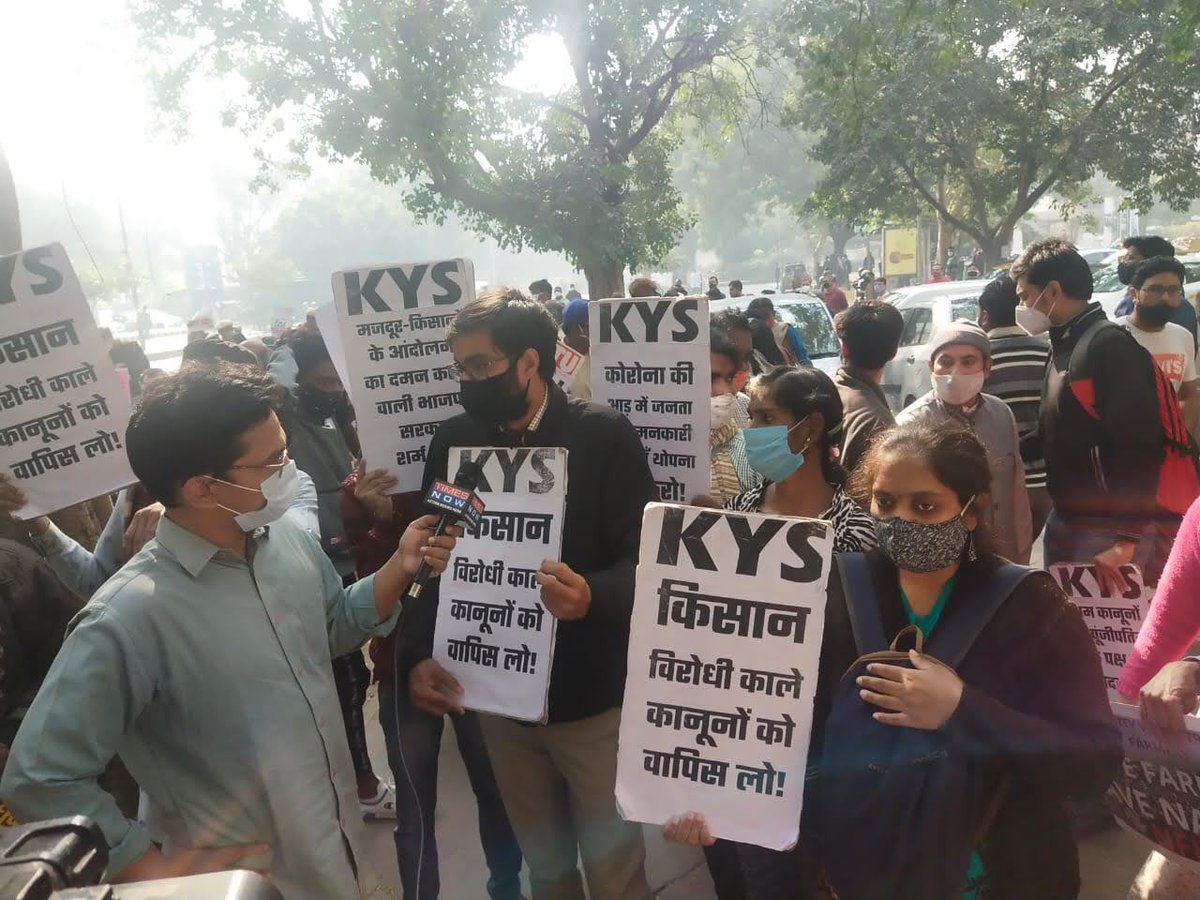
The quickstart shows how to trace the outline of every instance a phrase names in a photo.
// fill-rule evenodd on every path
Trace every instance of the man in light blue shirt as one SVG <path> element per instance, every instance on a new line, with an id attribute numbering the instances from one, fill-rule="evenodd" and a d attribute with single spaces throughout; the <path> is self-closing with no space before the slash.
<path id="1" fill-rule="evenodd" d="M 130 422 L 125 441 L 132 468 L 146 488 L 168 508 L 152 541 L 106 584 L 77 617 L 13 744 L 0 788 L 0 796 L 23 822 L 82 813 L 97 821 L 110 844 L 110 869 L 119 881 L 148 880 L 227 868 L 266 869 L 288 900 L 340 900 L 368 894 L 375 888 L 361 851 L 360 820 L 353 771 L 330 667 L 330 657 L 349 652 L 372 634 L 386 635 L 396 624 L 398 602 L 424 558 L 440 574 L 454 545 L 453 537 L 432 537 L 435 517 L 420 518 L 405 532 L 393 557 L 375 574 L 345 589 L 314 536 L 283 516 L 296 491 L 295 471 L 265 383 L 226 371 L 182 373 L 152 384 Z M 156 847 L 144 827 L 125 818 L 95 779 L 117 752 L 149 798 Z"/>

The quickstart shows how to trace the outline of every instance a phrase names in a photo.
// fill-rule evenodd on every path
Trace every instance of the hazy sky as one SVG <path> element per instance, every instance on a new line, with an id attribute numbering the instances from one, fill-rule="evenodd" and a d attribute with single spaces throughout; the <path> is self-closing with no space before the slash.
<path id="1" fill-rule="evenodd" d="M 215 211 L 210 186 L 214 168 L 254 175 L 254 165 L 247 141 L 241 134 L 221 128 L 218 118 L 219 102 L 213 91 L 202 88 L 194 93 L 191 135 L 180 144 L 156 128 L 151 96 L 141 64 L 135 31 L 128 21 L 125 0 L 4 0 L 5 44 L 0 56 L 0 83 L 5 89 L 0 137 L 18 182 L 58 192 L 63 185 L 72 202 L 89 200 L 113 211 L 119 199 L 129 217 L 147 222 L 174 223 L 189 243 L 211 243 L 215 238 Z M 569 75 L 565 49 L 555 35 L 534 38 L 510 82 L 526 90 L 556 90 Z"/>

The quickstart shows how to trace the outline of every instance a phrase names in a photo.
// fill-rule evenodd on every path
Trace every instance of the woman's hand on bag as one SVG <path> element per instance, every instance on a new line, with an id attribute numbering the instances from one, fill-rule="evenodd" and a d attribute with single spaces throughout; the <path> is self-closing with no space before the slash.
<path id="1" fill-rule="evenodd" d="M 963 682 L 953 670 L 939 661 L 910 650 L 909 655 L 914 669 L 875 662 L 867 666 L 868 674 L 857 679 L 862 699 L 882 709 L 873 715 L 876 720 L 886 724 L 936 731 L 947 722 L 958 707 L 963 691 Z"/>

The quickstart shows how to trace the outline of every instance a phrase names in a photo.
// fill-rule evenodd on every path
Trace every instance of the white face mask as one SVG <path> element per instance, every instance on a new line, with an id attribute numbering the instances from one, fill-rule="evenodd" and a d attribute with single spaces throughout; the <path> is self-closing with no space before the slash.
<path id="1" fill-rule="evenodd" d="M 1045 333 L 1052 327 L 1053 323 L 1048 313 L 1036 309 L 1036 305 L 1044 294 L 1046 289 L 1043 290 L 1029 307 L 1018 303 L 1015 313 L 1017 323 L 1031 335 L 1039 335 Z M 1049 312 L 1053 312 L 1053 304 Z"/>
<path id="2" fill-rule="evenodd" d="M 215 478 L 220 483 L 255 493 L 261 493 L 264 499 L 263 507 L 247 512 L 239 512 L 224 506 L 219 507 L 233 513 L 236 523 L 247 533 L 280 520 L 294 502 L 299 488 L 298 470 L 294 461 L 289 460 L 269 477 L 256 489 Z"/>
<path id="3" fill-rule="evenodd" d="M 732 418 L 735 410 L 735 396 L 731 394 L 723 394 L 719 396 L 710 398 L 711 421 L 710 426 L 711 430 L 716 431 L 725 427 Z"/>
<path id="4" fill-rule="evenodd" d="M 934 375 L 932 379 L 934 389 L 937 395 L 944 403 L 955 406 L 963 406 L 973 401 L 981 393 L 985 378 L 984 372 L 969 374 Z"/>

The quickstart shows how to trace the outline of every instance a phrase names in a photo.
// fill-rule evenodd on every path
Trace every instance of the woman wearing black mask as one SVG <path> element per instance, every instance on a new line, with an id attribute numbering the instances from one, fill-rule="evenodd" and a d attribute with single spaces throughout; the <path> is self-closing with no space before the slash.
<path id="1" fill-rule="evenodd" d="M 860 793 L 850 801 L 839 795 L 847 754 L 828 727 L 836 691 L 839 717 L 850 702 L 861 703 L 866 725 L 859 751 L 890 739 L 888 729 L 913 729 L 928 733 L 931 743 L 966 757 L 965 813 L 973 824 L 957 849 L 961 867 L 951 875 L 960 886 L 937 896 L 1054 899 L 1077 897 L 1080 888 L 1077 851 L 1067 815 L 1066 799 L 1103 794 L 1122 758 L 1121 742 L 1108 705 L 1096 650 L 1080 616 L 1048 574 L 1029 573 L 1008 590 L 997 589 L 1006 563 L 988 551 L 979 516 L 991 479 L 985 450 L 969 431 L 910 424 L 882 434 L 851 478 L 851 491 L 875 519 L 880 549 L 849 556 L 838 565 L 863 574 L 862 581 L 831 579 L 809 758 L 811 776 L 806 792 L 800 842 L 791 856 L 791 873 L 777 871 L 771 883 L 754 883 L 755 871 L 746 870 L 749 898 L 803 900 L 817 896 L 816 882 L 825 876 L 840 900 L 900 896 L 896 885 L 869 884 L 870 877 L 892 874 L 889 852 L 920 820 L 923 832 L 931 829 L 929 818 L 946 815 L 944 806 L 901 808 L 890 792 Z M 848 689 L 841 679 L 862 655 L 882 648 L 859 645 L 848 608 L 853 604 L 859 624 L 872 612 L 886 641 L 914 626 L 930 644 L 930 656 L 911 650 L 905 664 L 872 663 Z M 935 660 L 940 629 L 956 629 L 989 594 L 1003 599 L 953 670 Z M 692 844 L 711 840 L 706 824 L 685 816 L 668 828 L 669 836 Z M 945 860 L 953 848 L 939 845 L 909 848 Z M 881 844 L 886 850 L 872 856 L 868 843 Z M 925 776 L 913 765 L 913 779 Z"/>

